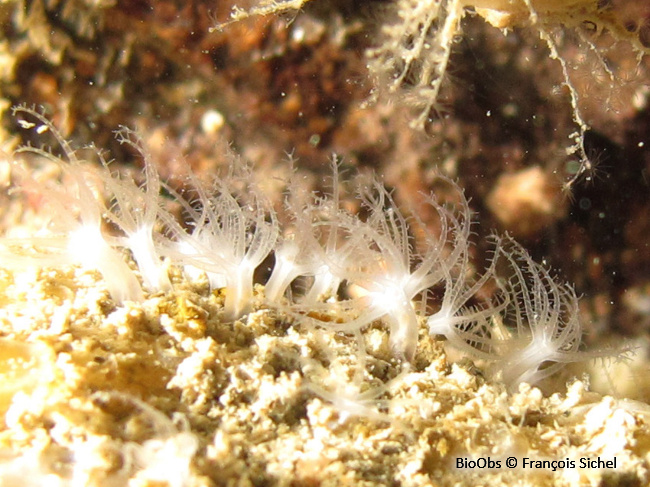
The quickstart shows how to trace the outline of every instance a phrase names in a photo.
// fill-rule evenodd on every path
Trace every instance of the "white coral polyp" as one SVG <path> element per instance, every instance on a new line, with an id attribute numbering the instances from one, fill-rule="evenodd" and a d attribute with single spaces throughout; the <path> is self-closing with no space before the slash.
<path id="1" fill-rule="evenodd" d="M 429 334 L 444 336 L 450 344 L 470 356 L 490 361 L 506 383 L 535 382 L 555 372 L 565 363 L 585 357 L 579 350 L 582 331 L 577 312 L 577 297 L 570 287 L 560 284 L 510 238 L 494 238 L 495 248 L 489 267 L 476 279 L 470 263 L 471 211 L 462 190 L 451 180 L 439 178 L 455 192 L 455 205 L 444 204 L 431 195 L 422 195 L 422 200 L 437 218 L 437 234 L 414 214 L 405 215 L 378 178 L 363 179 L 356 192 L 366 217 L 343 210 L 337 162 L 332 162 L 333 174 L 330 194 L 309 194 L 298 180 L 291 180 L 285 204 L 290 223 L 282 240 L 279 217 L 252 180 L 252 170 L 228 151 L 229 174 L 206 185 L 190 174 L 184 193 L 161 181 L 150 156 L 135 133 L 122 128 L 119 140 L 138 149 L 144 158 L 145 182 L 141 185 L 110 170 L 101 155 L 99 170 L 82 163 L 68 144 L 41 113 L 20 106 L 14 112 L 34 117 L 50 130 L 62 147 L 65 159 L 44 150 L 25 147 L 20 150 L 55 162 L 75 184 L 41 186 L 43 197 L 51 201 L 53 228 L 52 237 L 0 240 L 0 264 L 8 266 L 77 264 L 100 272 L 116 302 L 144 299 L 145 292 L 169 291 L 172 286 L 162 259 L 182 267 L 189 278 L 205 272 L 212 289 L 222 288 L 225 298 L 222 320 L 239 320 L 252 311 L 256 270 L 275 252 L 275 261 L 267 282 L 267 306 L 281 307 L 303 325 L 351 335 L 358 342 L 358 363 L 365 363 L 361 336 L 372 323 L 383 323 L 388 329 L 391 352 L 404 362 L 412 362 L 417 350 L 420 322 L 427 322 Z M 168 210 L 163 189 L 182 208 L 184 224 Z M 478 299 L 490 282 L 497 285 L 493 300 Z M 511 275 L 505 281 L 496 275 L 497 262 L 504 262 Z M 142 285 L 124 257 L 130 254 L 139 269 Z M 304 284 L 302 292 L 290 293 L 292 283 L 300 278 Z M 436 304 L 430 299 L 432 288 L 444 291 Z M 347 299 L 334 299 L 341 284 L 348 292 Z M 39 183 L 30 180 L 30 190 L 39 190 Z M 278 302 L 286 295 L 288 304 Z"/>

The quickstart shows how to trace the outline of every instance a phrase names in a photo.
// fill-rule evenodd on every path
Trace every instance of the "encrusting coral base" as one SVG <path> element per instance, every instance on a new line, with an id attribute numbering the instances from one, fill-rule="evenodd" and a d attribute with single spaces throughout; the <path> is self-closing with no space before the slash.
<path id="1" fill-rule="evenodd" d="M 247 177 L 215 180 L 209 187 L 190 176 L 190 191 L 183 193 L 159 179 L 152 160 L 134 132 L 122 129 L 119 140 L 140 150 L 145 163 L 144 184 L 112 171 L 100 153 L 101 170 L 94 170 L 39 111 L 18 106 L 16 113 L 32 116 L 39 124 L 20 118 L 21 126 L 53 134 L 66 158 L 27 146 L 18 150 L 36 159 L 12 162 L 1 226 L 6 229 L 0 257 L 0 414 L 0 486 L 69 486 L 348 485 L 475 485 L 479 480 L 510 485 L 521 480 L 530 485 L 604 485 L 628 482 L 648 483 L 648 405 L 603 397 L 576 380 L 562 393 L 546 395 L 526 382 L 550 378 L 563 364 L 607 355 L 581 351 L 577 296 L 508 237 L 494 239 L 496 248 L 482 278 L 470 275 L 471 211 L 462 191 L 452 180 L 443 179 L 459 200 L 456 210 L 431 196 L 425 201 L 439 215 L 440 236 L 430 235 L 417 215 L 404 216 L 378 178 L 366 179 L 357 195 L 369 215 L 365 219 L 340 207 L 338 167 L 334 162 L 331 195 L 307 194 L 291 180 L 286 206 L 295 228 L 281 232 L 279 217 L 249 182 L 236 189 Z M 409 235 L 416 230 L 426 234 L 424 250 L 417 249 Z M 180 221 L 166 205 L 179 204 L 190 223 Z M 449 360 L 441 337 L 465 358 Z M 497 298 L 477 297 L 493 280 Z M 499 263 L 513 274 L 504 280 L 495 272 Z M 254 278 L 258 267 L 270 274 L 267 280 Z M 239 162 L 231 153 L 231 169 Z"/>
<path id="2" fill-rule="evenodd" d="M 223 295 L 209 290 L 208 281 L 188 283 L 172 270 L 173 292 L 148 295 L 143 302 L 115 306 L 96 272 L 67 267 L 34 271 L 1 271 L 0 355 L 4 357 L 0 395 L 5 423 L 0 433 L 0 485 L 128 485 L 138 486 L 263 485 L 475 485 L 479 481 L 498 485 L 524 481 L 529 485 L 618 485 L 622 482 L 648 483 L 648 406 L 588 392 L 583 382 L 573 381 L 565 393 L 544 397 L 540 390 L 524 384 L 512 395 L 502 384 L 484 379 L 478 365 L 448 362 L 442 345 L 422 329 L 413 366 L 397 374 L 384 329 L 368 330 L 368 351 L 376 381 L 387 384 L 379 397 L 380 410 L 364 407 L 364 391 L 345 391 L 331 404 L 310 390 L 310 374 L 355 374 L 350 348 L 356 346 L 352 338 L 315 329 L 298 329 L 291 319 L 261 305 L 262 286 L 257 286 L 255 311 L 235 323 L 223 323 Z M 459 459 L 499 462 L 500 468 L 459 468 Z M 616 461 L 616 468 L 580 467 L 585 460 Z M 558 461 L 573 462 L 575 468 L 560 468 Z M 515 468 L 506 467 L 509 456 L 518 460 Z M 522 465 L 527 459 L 552 463 Z"/>

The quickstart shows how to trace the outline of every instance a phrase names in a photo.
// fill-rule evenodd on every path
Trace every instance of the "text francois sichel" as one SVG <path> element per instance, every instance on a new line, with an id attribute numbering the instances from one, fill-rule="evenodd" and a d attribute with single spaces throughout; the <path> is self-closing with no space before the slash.
<path id="1" fill-rule="evenodd" d="M 485 458 L 481 457 L 476 459 L 472 459 L 461 457 L 456 458 L 456 468 L 461 469 L 499 469 L 504 466 L 510 469 L 516 468 L 531 469 L 549 469 L 555 471 L 561 469 L 589 468 L 592 469 L 616 469 L 616 458 L 608 460 L 604 460 L 600 457 L 594 458 L 585 457 L 574 460 L 568 458 L 561 460 L 537 460 L 525 457 L 519 459 L 512 456 L 502 460 L 496 460 L 489 457 Z"/>

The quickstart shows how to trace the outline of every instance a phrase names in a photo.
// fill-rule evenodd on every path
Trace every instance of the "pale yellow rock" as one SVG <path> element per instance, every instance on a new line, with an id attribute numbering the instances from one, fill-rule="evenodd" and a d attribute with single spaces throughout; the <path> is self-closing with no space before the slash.
<path id="1" fill-rule="evenodd" d="M 0 485 L 127 485 L 131 486 L 286 485 L 385 485 L 396 480 L 407 486 L 462 485 L 609 485 L 628 478 L 647 484 L 650 430 L 644 408 L 589 392 L 584 383 L 576 380 L 569 388 L 549 397 L 524 383 L 513 395 L 500 383 L 486 380 L 479 366 L 449 362 L 441 345 L 422 331 L 414 367 L 405 370 L 378 357 L 388 356 L 387 343 L 376 338 L 387 330 L 372 328 L 368 338 L 374 347 L 368 359 L 374 371 L 356 390 L 343 387 L 355 374 L 354 340 L 312 329 L 304 329 L 278 312 L 260 307 L 245 320 L 229 324 L 218 321 L 223 297 L 175 277 L 175 293 L 151 296 L 143 303 L 114 307 L 96 274 L 71 268 L 27 273 L 33 281 L 31 288 L 13 271 L 2 272 L 5 298 L 0 311 L 0 346 L 5 356 L 31 357 L 33 368 L 13 368 L 16 380 L 2 383 L 6 391 L 13 386 L 18 392 L 3 396 L 8 406 L 0 436 Z M 457 458 L 500 462 L 500 469 L 456 469 Z M 581 460 L 617 460 L 617 469 L 578 468 Z M 331 395 L 337 386 L 351 396 L 334 404 L 313 392 L 316 386 Z M 11 327 L 28 310 L 32 326 Z M 382 395 L 364 402 L 363 395 L 383 385 Z M 577 467 L 554 469 L 550 461 L 574 462 Z M 521 467 L 524 461 L 547 462 L 547 468 Z M 54 328 L 50 319 L 60 308 L 65 314 Z M 509 456 L 518 460 L 518 469 L 504 466 Z M 23 377 L 36 378 L 24 388 Z M 26 472 L 31 472 L 30 484 L 24 484 Z M 46 289 L 59 289 L 48 299 Z"/>

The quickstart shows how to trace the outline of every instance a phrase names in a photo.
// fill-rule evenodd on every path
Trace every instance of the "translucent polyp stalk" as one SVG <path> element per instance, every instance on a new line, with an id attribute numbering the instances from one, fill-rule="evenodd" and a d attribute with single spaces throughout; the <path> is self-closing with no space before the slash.
<path id="1" fill-rule="evenodd" d="M 234 321 L 250 311 L 252 307 L 253 289 L 253 275 L 255 268 L 246 258 L 237 267 L 232 275 L 226 277 L 228 284 L 226 288 L 226 294 L 224 306 L 224 319 L 228 321 Z"/>
<path id="2" fill-rule="evenodd" d="M 112 298 L 119 303 L 126 301 L 143 301 L 143 295 L 141 287 L 132 270 L 124 261 L 123 256 L 106 243 L 99 228 L 92 226 L 84 226 L 70 234 L 68 248 L 68 252 L 85 268 L 95 269 L 100 272 L 105 280 Z"/>
<path id="3" fill-rule="evenodd" d="M 137 264 L 146 288 L 150 291 L 163 291 L 168 292 L 172 290 L 171 283 L 162 265 L 154 244 L 152 236 L 154 231 L 151 226 L 145 226 L 129 237 L 129 247 L 133 253 L 133 257 Z"/>

